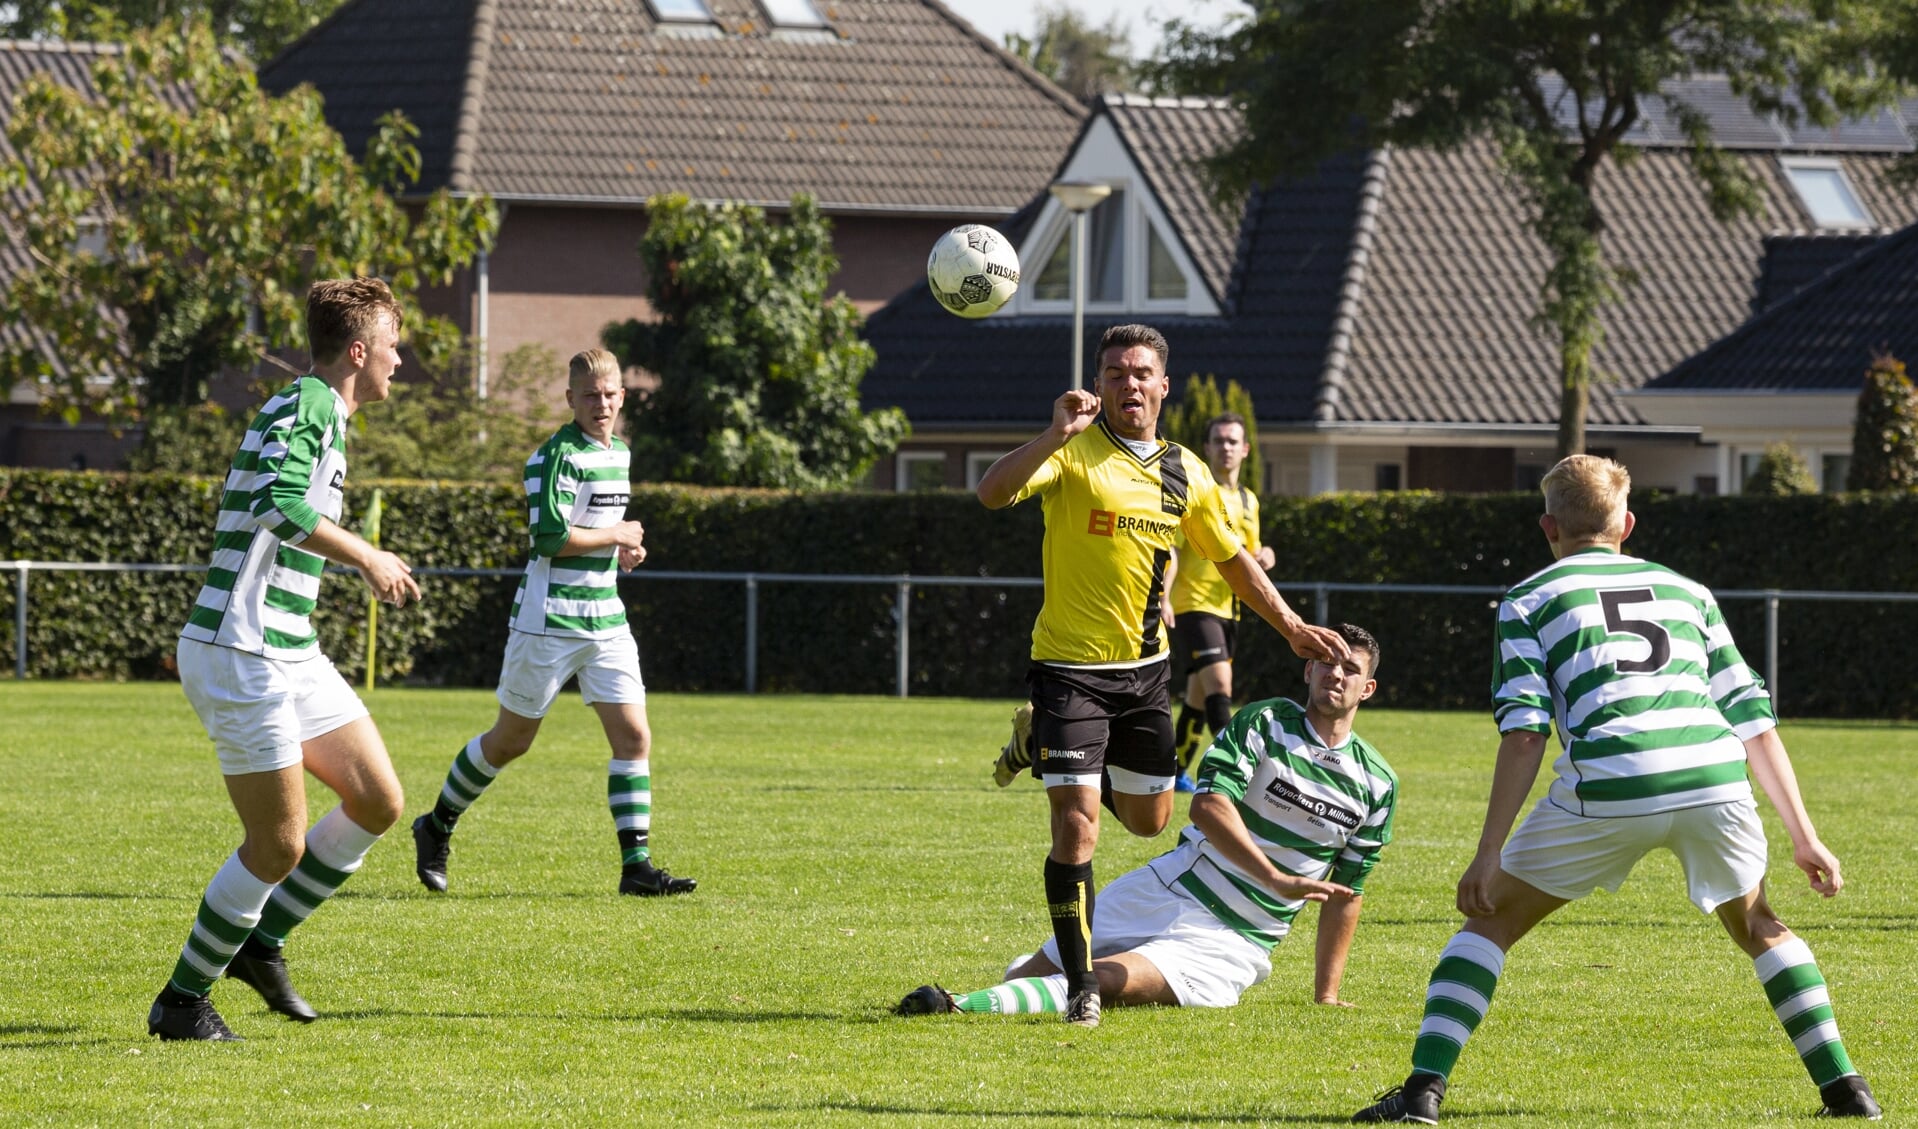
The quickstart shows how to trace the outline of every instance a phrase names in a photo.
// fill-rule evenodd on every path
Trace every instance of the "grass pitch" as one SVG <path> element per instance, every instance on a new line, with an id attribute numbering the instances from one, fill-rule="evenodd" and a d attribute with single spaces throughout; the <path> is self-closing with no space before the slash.
<path id="1" fill-rule="evenodd" d="M 873 1125 L 1284 1125 L 1339 1121 L 1404 1074 L 1431 961 L 1456 926 L 1452 887 L 1476 840 L 1495 740 L 1484 716 L 1370 711 L 1359 726 L 1402 774 L 1398 836 L 1373 877 L 1344 989 L 1354 1011 L 1310 1004 L 1312 911 L 1275 955 L 1273 978 L 1232 1010 L 1114 1009 L 1093 1033 L 1047 1018 L 892 1018 L 889 1007 L 920 982 L 976 989 L 1046 936 L 1038 865 L 1046 844 L 1043 796 L 1028 780 L 1000 792 L 986 773 L 1011 703 L 847 698 L 655 696 L 655 844 L 661 863 L 701 881 L 693 896 L 646 900 L 616 897 L 617 851 L 604 800 L 606 750 L 592 715 L 572 700 L 557 705 L 533 754 L 513 766 L 460 824 L 447 896 L 420 888 L 403 824 L 288 946 L 294 980 L 324 1018 L 302 1027 L 267 1013 L 249 988 L 226 981 L 213 996 L 242 1045 L 162 1045 L 144 1034 L 144 1014 L 175 959 L 205 883 L 239 839 L 210 748 L 176 686 L 2 684 L 0 752 L 0 1121 L 10 1124 L 399 1125 L 616 1124 Z M 1445 1119 L 1483 1125 L 1750 1125 L 1808 1118 L 1818 1101 L 1741 955 L 1686 902 L 1675 861 L 1650 857 L 1621 894 L 1576 903 L 1516 948 L 1493 1009 L 1455 1073 Z M 1845 866 L 1846 892 L 1828 903 L 1807 892 L 1770 810 L 1773 902 L 1819 956 L 1849 1049 L 1896 1122 L 1918 1109 L 1918 975 L 1912 940 L 1918 897 L 1904 880 L 1918 826 L 1906 795 L 1918 726 L 1798 723 L 1785 729 L 1814 818 Z M 484 692 L 383 690 L 368 696 L 407 787 L 409 818 L 430 805 L 452 754 L 495 713 Z M 1097 865 L 1101 883 L 1172 844 L 1132 839 L 1109 822 Z M 334 801 L 313 783 L 315 817 Z"/>

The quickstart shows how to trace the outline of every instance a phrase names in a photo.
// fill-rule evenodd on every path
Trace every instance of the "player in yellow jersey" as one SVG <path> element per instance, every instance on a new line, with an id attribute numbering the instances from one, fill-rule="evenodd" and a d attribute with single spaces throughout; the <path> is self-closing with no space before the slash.
<path id="1" fill-rule="evenodd" d="M 1207 744 L 1207 733 L 1221 733 L 1232 718 L 1233 672 L 1238 611 L 1235 595 L 1217 569 L 1184 540 L 1179 541 L 1169 584 L 1172 615 L 1165 617 L 1187 676 L 1174 731 L 1179 766 L 1176 791 L 1193 792 L 1190 770 L 1196 756 Z M 1261 569 L 1270 570 L 1276 562 L 1273 550 L 1260 544 L 1260 514 L 1257 496 L 1238 479 L 1248 452 L 1245 419 L 1237 413 L 1227 412 L 1208 421 L 1202 451 L 1247 549 Z"/>
<path id="2" fill-rule="evenodd" d="M 1180 533 L 1217 569 L 1237 596 L 1282 634 L 1301 657 L 1343 663 L 1350 651 L 1336 631 L 1306 624 L 1283 600 L 1244 547 L 1209 469 L 1189 451 L 1156 438 L 1158 416 L 1168 391 L 1166 339 L 1151 326 L 1125 325 L 1107 329 L 1099 344 L 1096 394 L 1072 389 L 1054 401 L 1051 425 L 1039 436 L 995 462 L 976 488 L 982 503 L 997 510 L 1037 494 L 1045 510 L 1044 602 L 1033 632 L 1029 735 L 1016 732 L 995 775 L 1009 775 L 1030 764 L 1048 791 L 1052 845 L 1043 868 L 1046 894 L 1067 987 L 1066 1022 L 1089 1027 L 1099 1024 L 1101 1000 L 1091 961 L 1093 870 L 1102 799 L 1130 832 L 1147 838 L 1163 831 L 1172 811 L 1176 770 L 1168 691 L 1168 652 L 1161 627 L 1162 594 L 1175 539 Z M 1301 879 L 1296 896 L 1330 886 Z"/>

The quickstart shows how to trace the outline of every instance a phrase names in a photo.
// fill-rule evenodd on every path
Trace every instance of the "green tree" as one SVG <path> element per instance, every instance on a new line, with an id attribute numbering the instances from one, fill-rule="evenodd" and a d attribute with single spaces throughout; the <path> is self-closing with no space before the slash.
<path id="1" fill-rule="evenodd" d="M 1742 492 L 1747 495 L 1768 496 L 1775 497 L 1819 493 L 1818 482 L 1809 465 L 1800 452 L 1789 443 L 1779 442 L 1768 445 L 1759 459 L 1751 475 L 1745 481 Z"/>
<path id="2" fill-rule="evenodd" d="M 1214 374 L 1194 375 L 1188 378 L 1179 400 L 1162 413 L 1163 429 L 1167 438 L 1203 456 L 1206 424 L 1224 412 L 1236 412 L 1246 420 L 1245 430 L 1248 452 L 1240 470 L 1240 482 L 1256 490 L 1262 482 L 1262 460 L 1258 443 L 1256 414 L 1251 395 L 1236 381 L 1229 381 L 1222 393 Z"/>
<path id="3" fill-rule="evenodd" d="M 1230 97 L 1244 112 L 1244 129 L 1235 142 L 1210 160 L 1224 202 L 1269 178 L 1308 174 L 1330 155 L 1358 148 L 1454 149 L 1479 142 L 1493 146 L 1525 201 L 1531 227 L 1550 255 L 1537 321 L 1556 337 L 1561 391 L 1559 455 L 1583 451 L 1593 352 L 1601 337 L 1601 311 L 1631 279 L 1608 261 L 1601 242 L 1606 220 L 1594 192 L 1601 167 L 1634 157 L 1626 138 L 1664 82 L 1699 74 L 1721 74 L 1759 112 L 1825 125 L 1887 105 L 1899 92 L 1888 55 L 1895 6 L 1880 0 L 1524 0 L 1272 0 L 1232 27 L 1214 34 L 1176 25 L 1147 75 L 1155 87 Z M 1763 198 L 1744 166 L 1717 147 L 1704 112 L 1673 98 L 1668 109 L 1688 139 L 1690 166 L 1720 220 L 1761 211 Z"/>
<path id="4" fill-rule="evenodd" d="M 1883 355 L 1873 359 L 1858 400 L 1847 490 L 1918 490 L 1918 392 L 1903 363 L 1892 357 Z"/>
<path id="5" fill-rule="evenodd" d="M 339 7 L 345 0 L 16 0 L 0 8 L 0 36 L 15 38 L 44 37 L 75 40 L 122 41 L 134 30 L 204 17 L 222 43 L 237 47 L 254 60 L 262 63 Z"/>
<path id="6" fill-rule="evenodd" d="M 784 222 L 770 221 L 763 209 L 742 205 L 695 204 L 679 194 L 650 199 L 648 228 L 639 246 L 655 321 L 612 323 L 602 331 L 603 341 L 623 362 L 658 374 L 657 388 L 628 398 L 634 476 L 640 480 L 801 489 L 850 488 L 909 431 L 900 410 L 860 411 L 858 386 L 875 359 L 872 348 L 859 337 L 860 316 L 843 294 L 827 298 L 827 284 L 839 264 L 831 249 L 830 226 L 810 196 L 795 196 Z"/>
<path id="7" fill-rule="evenodd" d="M 1085 16 L 1069 6 L 1044 4 L 1037 9 L 1035 30 L 1031 37 L 1009 32 L 1004 37 L 1004 47 L 1082 102 L 1089 102 L 1104 93 L 1125 91 L 1132 86 L 1132 68 L 1128 28 L 1116 15 L 1095 28 Z"/>
<path id="8" fill-rule="evenodd" d="M 304 350 L 304 294 L 314 278 L 378 274 L 390 283 L 404 309 L 409 341 L 428 370 L 441 369 L 458 355 L 459 331 L 447 320 L 425 316 L 416 302 L 421 287 L 445 283 L 494 238 L 498 218 L 489 198 L 454 199 L 442 189 L 409 213 L 394 197 L 418 179 L 417 131 L 397 113 L 384 117 L 358 163 L 323 118 L 319 94 L 306 87 L 277 98 L 260 91 L 253 70 L 222 52 L 204 21 L 136 33 L 123 50 L 95 62 L 91 95 L 37 75 L 22 88 L 7 129 L 18 159 L 0 167 L 0 224 L 32 264 L 0 292 L 0 305 L 46 338 L 0 349 L 0 389 L 21 381 L 49 380 L 47 403 L 76 419 L 83 407 L 124 423 L 152 404 L 189 406 L 205 400 L 208 379 L 224 366 L 251 367 L 281 350 Z"/>

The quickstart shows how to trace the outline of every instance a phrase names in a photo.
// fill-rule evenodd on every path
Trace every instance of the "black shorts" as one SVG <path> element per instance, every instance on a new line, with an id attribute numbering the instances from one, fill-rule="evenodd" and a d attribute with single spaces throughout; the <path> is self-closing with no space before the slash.
<path id="1" fill-rule="evenodd" d="M 1231 663 L 1236 649 L 1237 620 L 1200 612 L 1178 613 L 1173 631 L 1176 654 L 1181 658 L 1187 675 L 1215 663 Z"/>
<path id="2" fill-rule="evenodd" d="M 1164 661 L 1129 669 L 1083 669 L 1035 663 L 1026 675 L 1034 708 L 1032 740 L 1033 774 L 1041 778 L 1066 776 L 1095 787 L 1112 768 L 1114 791 L 1132 794 L 1150 794 L 1167 789 L 1177 772 L 1168 694 L 1170 664 Z"/>

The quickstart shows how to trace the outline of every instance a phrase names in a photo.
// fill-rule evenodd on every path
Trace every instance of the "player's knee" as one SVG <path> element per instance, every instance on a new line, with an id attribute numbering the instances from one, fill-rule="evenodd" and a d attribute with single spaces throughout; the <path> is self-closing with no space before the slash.
<path id="1" fill-rule="evenodd" d="M 258 837 L 249 836 L 241 849 L 241 860 L 249 872 L 264 882 L 277 883 L 286 878 L 298 864 L 304 852 L 304 836 L 297 827 L 288 827 L 271 834 Z"/>
<path id="2" fill-rule="evenodd" d="M 383 834 L 399 821 L 405 810 L 403 790 L 396 780 L 385 786 L 372 789 L 361 795 L 342 802 L 347 815 L 359 827 L 373 834 Z"/>

